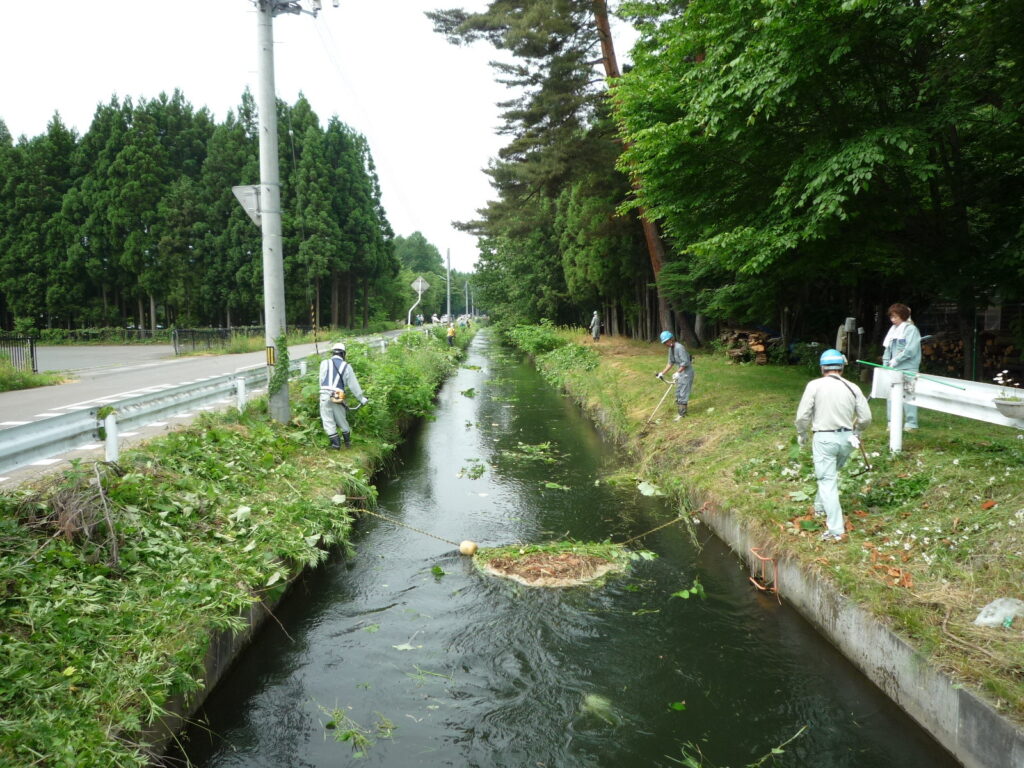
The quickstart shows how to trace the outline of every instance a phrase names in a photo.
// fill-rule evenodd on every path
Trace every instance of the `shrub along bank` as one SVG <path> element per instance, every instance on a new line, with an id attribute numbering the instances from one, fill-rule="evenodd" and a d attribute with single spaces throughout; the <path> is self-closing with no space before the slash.
<path id="1" fill-rule="evenodd" d="M 820 542 L 821 523 L 808 513 L 816 488 L 809 451 L 798 451 L 793 423 L 798 402 L 809 376 L 803 368 L 733 364 L 723 355 L 696 353 L 694 388 L 687 419 L 675 423 L 671 393 L 650 426 L 644 426 L 667 387 L 652 376 L 665 365 L 664 346 L 606 337 L 594 345 L 584 331 L 535 326 L 510 330 L 508 336 L 533 355 L 548 380 L 572 393 L 630 453 L 635 463 L 632 472 L 657 484 L 677 499 L 682 511 L 693 513 L 702 505 L 738 511 L 769 549 L 819 572 L 905 638 L 953 678 L 978 690 L 997 710 L 1018 723 L 1024 723 L 1024 623 L 1019 619 L 1008 628 L 981 628 L 972 623 L 981 608 L 996 597 L 1024 598 L 1024 432 L 922 409 L 920 430 L 905 434 L 903 453 L 889 455 L 884 401 L 871 401 L 873 423 L 863 438 L 873 469 L 866 472 L 863 459 L 855 455 L 841 475 L 842 502 L 851 529 L 840 545 Z"/>
<path id="2" fill-rule="evenodd" d="M 255 602 L 278 598 L 301 569 L 323 562 L 332 547 L 346 546 L 354 517 L 353 498 L 375 499 L 369 476 L 394 449 L 405 426 L 433 411 L 436 388 L 454 369 L 472 334 L 461 330 L 454 349 L 438 337 L 408 333 L 381 355 L 353 343 L 348 356 L 371 403 L 352 416 L 354 444 L 352 451 L 330 452 L 318 418 L 316 369 L 291 385 L 293 421 L 285 426 L 268 420 L 265 400 L 253 402 L 245 411 L 203 417 L 193 425 L 124 453 L 119 464 L 81 463 L 39 484 L 0 494 L 0 766 L 142 766 L 150 759 L 138 734 L 162 716 L 171 696 L 201 690 L 204 659 L 213 630 L 242 630 L 241 614 Z"/>

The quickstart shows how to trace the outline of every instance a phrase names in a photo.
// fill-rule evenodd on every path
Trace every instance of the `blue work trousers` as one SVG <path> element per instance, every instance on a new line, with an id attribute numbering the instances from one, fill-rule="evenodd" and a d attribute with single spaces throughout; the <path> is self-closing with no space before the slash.
<path id="1" fill-rule="evenodd" d="M 818 432 L 813 435 L 812 448 L 813 463 L 818 486 L 814 507 L 825 512 L 828 532 L 837 535 L 845 535 L 845 529 L 839 491 L 838 472 L 844 465 L 854 449 L 849 440 L 852 432 Z"/>

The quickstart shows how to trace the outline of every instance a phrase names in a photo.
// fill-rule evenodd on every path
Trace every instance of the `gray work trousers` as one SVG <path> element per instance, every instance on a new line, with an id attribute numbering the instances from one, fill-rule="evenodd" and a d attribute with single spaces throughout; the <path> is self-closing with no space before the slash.
<path id="1" fill-rule="evenodd" d="M 676 381 L 675 396 L 675 400 L 678 407 L 681 413 L 686 409 L 692 388 L 694 377 L 694 372 L 692 364 L 680 373 Z"/>
<path id="2" fill-rule="evenodd" d="M 331 436 L 339 433 L 349 433 L 350 429 L 347 417 L 347 410 L 344 405 L 330 402 L 330 393 L 321 392 L 319 402 L 319 408 L 322 425 L 327 435 Z"/>

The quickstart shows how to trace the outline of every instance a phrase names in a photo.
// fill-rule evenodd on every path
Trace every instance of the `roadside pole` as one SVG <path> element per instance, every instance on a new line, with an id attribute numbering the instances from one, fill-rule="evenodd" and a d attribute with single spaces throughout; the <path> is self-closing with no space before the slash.
<path id="1" fill-rule="evenodd" d="M 257 102 L 259 125 L 260 181 L 259 188 L 265 316 L 265 339 L 268 383 L 272 378 L 277 357 L 276 340 L 285 333 L 285 304 L 282 243 L 276 100 L 273 48 L 273 18 L 277 3 L 273 0 L 259 0 L 256 4 L 258 33 L 258 73 Z M 278 422 L 287 423 L 290 419 L 289 389 L 285 386 L 269 396 L 269 409 L 271 417 Z"/>

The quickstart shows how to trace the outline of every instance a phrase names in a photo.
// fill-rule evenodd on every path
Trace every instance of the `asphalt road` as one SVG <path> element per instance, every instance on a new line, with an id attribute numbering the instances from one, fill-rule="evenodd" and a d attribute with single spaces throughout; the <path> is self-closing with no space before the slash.
<path id="1" fill-rule="evenodd" d="M 71 410 L 138 395 L 158 387 L 162 388 L 227 374 L 265 364 L 265 352 L 195 357 L 175 357 L 171 346 L 128 345 L 124 346 L 59 346 L 38 348 L 40 370 L 69 371 L 73 378 L 62 384 L 46 387 L 0 393 L 0 435 L 3 428 L 54 416 Z M 299 359 L 314 352 L 314 344 L 291 347 L 289 352 L 292 359 Z M 321 353 L 326 348 L 320 344 Z"/>
<path id="2" fill-rule="evenodd" d="M 41 420 L 73 411 L 111 403 L 133 396 L 165 389 L 178 385 L 239 372 L 246 369 L 265 366 L 265 352 L 187 357 L 175 357 L 171 346 L 143 345 L 119 346 L 57 346 L 37 348 L 39 370 L 69 371 L 71 378 L 63 384 L 39 388 L 0 393 L 0 441 L 5 428 Z M 62 468 L 73 459 L 102 459 L 104 451 L 101 444 L 88 444 L 58 456 L 41 460 L 4 473 L 0 480 L 0 487 L 12 487 Z M 122 448 L 150 438 L 190 422 L 196 415 L 191 412 L 183 412 L 163 421 L 156 421 L 120 435 Z M 291 346 L 288 353 L 294 362 L 308 356 L 318 350 L 322 354 L 329 350 L 331 342 Z M 405 331 L 396 330 L 345 341 L 359 341 L 373 345 L 380 344 L 382 336 L 393 338 Z M 198 410 L 212 410 L 209 405 Z"/>

